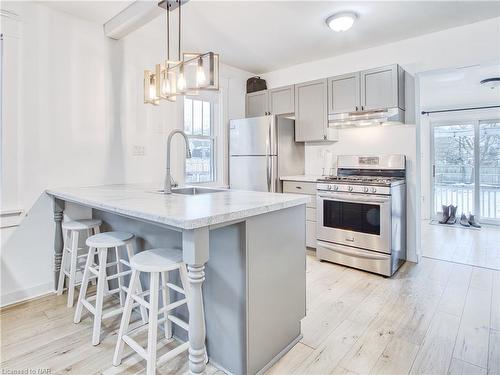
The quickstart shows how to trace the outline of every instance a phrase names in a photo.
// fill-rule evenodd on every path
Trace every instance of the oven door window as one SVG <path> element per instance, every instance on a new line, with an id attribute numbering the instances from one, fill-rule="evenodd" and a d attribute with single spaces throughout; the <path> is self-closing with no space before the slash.
<path id="1" fill-rule="evenodd" d="M 380 235 L 380 205 L 376 205 L 361 203 L 346 202 L 331 200 L 323 200 L 323 227 L 347 230 L 369 234 Z"/>

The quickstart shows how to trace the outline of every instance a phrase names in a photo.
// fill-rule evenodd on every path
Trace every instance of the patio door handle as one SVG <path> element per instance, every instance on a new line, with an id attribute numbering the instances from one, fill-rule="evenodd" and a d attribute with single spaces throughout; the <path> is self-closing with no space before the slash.
<path id="1" fill-rule="evenodd" d="M 435 175 L 436 167 L 434 163 L 432 166 L 432 177 L 435 178 Z"/>

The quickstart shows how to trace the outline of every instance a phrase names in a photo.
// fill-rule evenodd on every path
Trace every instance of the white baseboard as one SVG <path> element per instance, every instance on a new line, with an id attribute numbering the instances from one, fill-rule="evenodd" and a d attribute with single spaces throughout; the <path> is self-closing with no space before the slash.
<path id="1" fill-rule="evenodd" d="M 4 307 L 38 297 L 49 293 L 54 292 L 54 288 L 53 281 L 49 283 L 41 284 L 40 285 L 28 288 L 24 288 L 19 290 L 1 295 L 0 300 L 0 307 Z"/>

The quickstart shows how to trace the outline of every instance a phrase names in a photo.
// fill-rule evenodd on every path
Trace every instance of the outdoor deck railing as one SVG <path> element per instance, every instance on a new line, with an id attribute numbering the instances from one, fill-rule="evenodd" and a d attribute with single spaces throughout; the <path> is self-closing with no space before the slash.
<path id="1" fill-rule="evenodd" d="M 442 205 L 446 205 L 453 204 L 458 206 L 458 214 L 463 212 L 465 213 L 474 212 L 473 206 L 474 204 L 474 189 L 472 184 L 436 184 L 434 190 L 435 200 L 435 212 L 442 212 Z M 480 197 L 481 215 L 483 218 L 496 219 L 500 219 L 500 186 L 496 186 L 482 185 L 480 189 Z"/>

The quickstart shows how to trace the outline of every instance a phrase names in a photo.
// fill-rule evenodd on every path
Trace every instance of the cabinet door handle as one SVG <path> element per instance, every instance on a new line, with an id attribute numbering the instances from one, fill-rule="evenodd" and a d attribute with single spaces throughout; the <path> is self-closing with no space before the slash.
<path id="1" fill-rule="evenodd" d="M 361 110 L 364 110 L 364 106 L 361 106 Z"/>
<path id="2" fill-rule="evenodd" d="M 358 106 L 355 106 L 355 110 L 358 111 Z"/>

